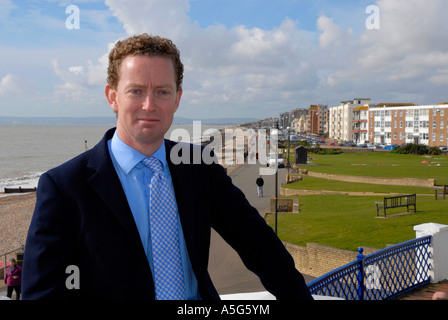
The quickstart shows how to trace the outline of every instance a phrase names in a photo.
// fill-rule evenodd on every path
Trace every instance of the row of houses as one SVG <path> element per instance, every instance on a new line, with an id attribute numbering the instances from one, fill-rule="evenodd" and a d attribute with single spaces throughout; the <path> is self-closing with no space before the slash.
<path id="1" fill-rule="evenodd" d="M 297 133 L 309 133 L 324 136 L 337 141 L 351 141 L 359 143 L 401 144 L 408 143 L 418 143 L 430 146 L 448 146 L 448 103 L 439 103 L 435 105 L 417 105 L 410 103 L 385 103 L 371 104 L 371 98 L 354 98 L 356 99 L 341 102 L 339 106 L 329 107 L 325 105 L 312 105 L 307 109 L 295 109 L 289 112 L 280 113 L 278 118 L 270 118 L 258 121 L 255 125 L 259 127 L 270 128 L 275 127 Z"/>

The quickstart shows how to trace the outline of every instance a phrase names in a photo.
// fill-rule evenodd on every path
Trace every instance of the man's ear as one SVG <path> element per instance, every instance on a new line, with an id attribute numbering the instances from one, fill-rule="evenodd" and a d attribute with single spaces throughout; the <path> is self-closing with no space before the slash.
<path id="1" fill-rule="evenodd" d="M 105 89 L 105 94 L 106 98 L 112 109 L 116 112 L 118 112 L 118 104 L 116 98 L 117 100 L 117 94 L 115 89 L 113 88 L 108 84 L 106 84 Z"/>
<path id="2" fill-rule="evenodd" d="M 183 91 L 182 89 L 183 88 L 179 89 L 176 93 L 175 111 L 176 112 L 179 106 Z"/>

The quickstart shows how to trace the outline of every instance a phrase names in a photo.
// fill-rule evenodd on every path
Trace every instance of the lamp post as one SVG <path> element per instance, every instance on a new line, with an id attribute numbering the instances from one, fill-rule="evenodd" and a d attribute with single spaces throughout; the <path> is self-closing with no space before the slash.
<path id="1" fill-rule="evenodd" d="M 276 153 L 275 160 L 275 199 L 274 197 L 275 203 L 275 217 L 274 230 L 276 235 L 277 233 L 278 211 L 278 147 L 275 147 L 275 155 Z M 272 130 L 271 135 L 276 135 L 276 137 L 275 141 L 278 141 L 278 127 L 277 125 L 277 129 Z"/>
<path id="2" fill-rule="evenodd" d="M 287 159 L 287 166 L 288 170 L 287 175 L 287 183 L 289 183 L 290 179 L 290 148 L 290 128 L 289 125 L 287 128 L 288 132 L 288 142 Z"/>

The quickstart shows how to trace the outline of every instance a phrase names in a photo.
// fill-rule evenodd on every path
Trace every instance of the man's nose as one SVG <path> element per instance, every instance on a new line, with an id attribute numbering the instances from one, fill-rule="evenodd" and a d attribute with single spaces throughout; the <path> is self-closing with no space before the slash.
<path id="1" fill-rule="evenodd" d="M 150 111 L 155 109 L 156 107 L 156 100 L 153 94 L 148 94 L 145 98 L 145 99 L 143 103 L 142 109 L 146 111 Z"/>

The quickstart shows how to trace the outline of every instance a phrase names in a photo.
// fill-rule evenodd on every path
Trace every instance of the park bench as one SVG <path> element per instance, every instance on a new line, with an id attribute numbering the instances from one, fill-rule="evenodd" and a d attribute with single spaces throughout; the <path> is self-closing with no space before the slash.
<path id="1" fill-rule="evenodd" d="M 446 195 L 448 195 L 448 185 L 445 185 L 441 188 L 443 189 L 435 189 L 435 199 L 438 200 L 438 195 L 441 195 L 444 201 L 446 199 Z"/>
<path id="2" fill-rule="evenodd" d="M 385 218 L 386 216 L 386 210 L 389 209 L 403 207 L 407 207 L 407 212 L 409 212 L 409 207 L 413 205 L 413 210 L 415 214 L 416 210 L 416 194 L 408 194 L 406 195 L 394 196 L 388 197 L 384 197 L 384 200 L 381 202 L 375 202 L 376 206 L 377 214 L 377 216 L 379 216 L 381 209 L 383 212 Z"/>

